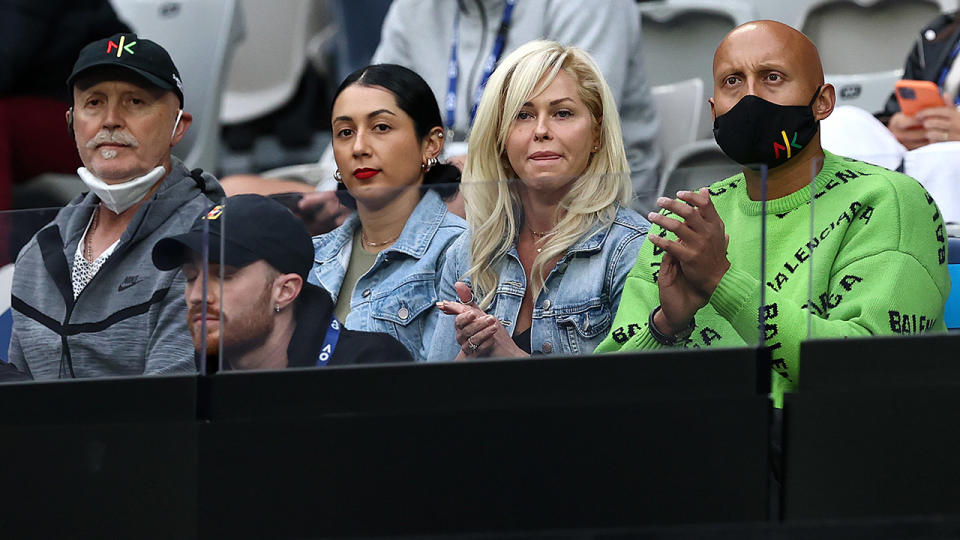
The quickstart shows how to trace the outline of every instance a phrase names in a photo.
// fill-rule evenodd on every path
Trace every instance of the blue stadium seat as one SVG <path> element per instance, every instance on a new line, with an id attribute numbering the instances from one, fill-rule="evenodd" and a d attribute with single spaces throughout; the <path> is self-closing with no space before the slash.
<path id="1" fill-rule="evenodd" d="M 960 238 L 948 237 L 948 269 L 951 281 L 951 291 L 946 303 L 945 308 L 944 320 L 948 329 L 960 329 Z"/>

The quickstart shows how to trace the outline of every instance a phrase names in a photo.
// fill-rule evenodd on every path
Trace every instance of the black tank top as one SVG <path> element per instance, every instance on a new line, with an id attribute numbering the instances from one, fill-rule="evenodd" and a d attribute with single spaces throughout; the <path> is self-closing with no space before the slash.
<path id="1" fill-rule="evenodd" d="M 531 353 L 531 328 L 529 328 L 524 331 L 518 334 L 515 333 L 512 337 L 513 341 L 520 349 L 529 354 Z"/>

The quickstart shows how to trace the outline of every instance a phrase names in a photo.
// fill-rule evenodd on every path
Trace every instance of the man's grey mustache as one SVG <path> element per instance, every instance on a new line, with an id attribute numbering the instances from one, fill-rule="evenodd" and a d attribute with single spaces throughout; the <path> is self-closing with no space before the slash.
<path id="1" fill-rule="evenodd" d="M 113 131 L 101 130 L 97 135 L 88 141 L 85 145 L 88 149 L 94 149 L 101 144 L 110 143 L 115 143 L 125 145 L 136 148 L 139 144 L 137 140 L 131 133 L 119 130 Z"/>

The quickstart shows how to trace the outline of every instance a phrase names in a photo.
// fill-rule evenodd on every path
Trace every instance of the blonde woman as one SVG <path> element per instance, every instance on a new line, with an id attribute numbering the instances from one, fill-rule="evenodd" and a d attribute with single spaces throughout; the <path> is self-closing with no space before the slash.
<path id="1" fill-rule="evenodd" d="M 631 185 L 616 106 L 612 94 L 593 59 L 582 50 L 547 41 L 534 41 L 522 46 L 505 58 L 489 79 L 470 138 L 462 185 L 469 229 L 451 247 L 441 274 L 438 308 L 442 311 L 427 360 L 438 361 L 483 357 L 517 357 L 532 354 L 584 354 L 592 352 L 609 331 L 624 282 L 648 230 L 649 222 L 629 208 Z"/>

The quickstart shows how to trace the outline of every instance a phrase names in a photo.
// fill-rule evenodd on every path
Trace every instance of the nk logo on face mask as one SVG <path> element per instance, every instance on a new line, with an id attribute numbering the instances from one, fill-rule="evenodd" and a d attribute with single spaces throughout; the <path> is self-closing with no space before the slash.
<path id="1" fill-rule="evenodd" d="M 117 49 L 117 54 L 115 55 L 119 58 L 125 52 L 132 55 L 135 54 L 132 48 L 138 43 L 135 41 L 125 44 L 125 36 L 121 36 L 119 45 L 110 40 L 108 43 L 106 54 L 110 54 L 113 49 Z"/>
<path id="2" fill-rule="evenodd" d="M 725 154 L 738 163 L 759 170 L 761 164 L 773 168 L 786 162 L 813 140 L 820 127 L 812 107 L 820 93 L 821 85 L 807 105 L 782 105 L 773 103 L 751 94 L 743 96 L 738 103 L 725 113 L 716 117 L 714 121 L 714 137 Z M 788 134 L 792 132 L 792 140 Z"/>
<path id="3" fill-rule="evenodd" d="M 780 159 L 780 151 L 786 151 L 787 159 L 792 158 L 792 148 L 802 149 L 801 145 L 797 144 L 798 133 L 794 132 L 792 140 L 788 140 L 787 132 L 782 130 L 780 131 L 784 144 L 782 145 L 777 141 L 772 142 L 776 159 Z"/>

